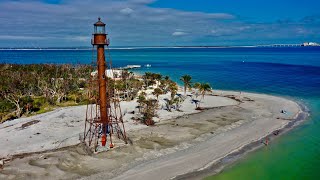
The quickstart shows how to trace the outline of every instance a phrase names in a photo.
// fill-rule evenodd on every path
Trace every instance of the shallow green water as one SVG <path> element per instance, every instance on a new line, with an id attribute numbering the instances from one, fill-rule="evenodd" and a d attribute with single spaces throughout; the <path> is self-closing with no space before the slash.
<path id="1" fill-rule="evenodd" d="M 265 180 L 276 179 L 319 179 L 320 175 L 320 119 L 320 98 L 315 99 L 309 99 L 305 102 L 309 107 L 312 113 L 309 119 L 303 123 L 303 124 L 277 139 L 271 142 L 269 146 L 247 155 L 238 162 L 225 168 L 223 172 L 217 175 L 205 178 L 205 180 L 219 180 L 240 179 L 244 179 L 248 180 L 253 179 Z"/>

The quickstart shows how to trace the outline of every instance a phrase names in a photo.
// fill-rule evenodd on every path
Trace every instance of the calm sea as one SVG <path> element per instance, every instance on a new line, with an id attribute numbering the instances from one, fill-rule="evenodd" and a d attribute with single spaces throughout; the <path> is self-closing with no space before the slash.
<path id="1" fill-rule="evenodd" d="M 110 49 L 114 67 L 121 67 L 130 64 L 144 65 L 151 64 L 150 68 L 143 67 L 136 71 L 141 72 L 150 71 L 169 75 L 178 82 L 180 76 L 187 74 L 191 75 L 195 81 L 209 82 L 214 89 L 237 90 L 270 94 L 283 96 L 298 100 L 307 105 L 311 112 L 311 117 L 300 126 L 274 141 L 268 146 L 246 156 L 239 161 L 229 166 L 221 173 L 207 179 L 307 179 L 316 179 L 320 177 L 320 71 L 320 47 L 301 47 L 297 48 L 156 48 Z M 93 58 L 91 50 L 0 50 L 0 63 L 17 63 L 21 64 L 40 63 L 91 63 Z"/>

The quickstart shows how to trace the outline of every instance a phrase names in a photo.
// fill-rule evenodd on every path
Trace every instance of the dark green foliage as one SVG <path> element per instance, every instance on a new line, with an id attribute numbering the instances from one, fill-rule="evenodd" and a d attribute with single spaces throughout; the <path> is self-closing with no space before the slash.
<path id="1" fill-rule="evenodd" d="M 15 106 L 11 103 L 4 99 L 1 99 L 0 102 L 0 113 L 4 113 L 10 111 L 10 110 L 15 108 Z"/>
<path id="2" fill-rule="evenodd" d="M 65 101 L 71 100 L 72 94 L 79 98 L 75 98 L 74 102 L 78 103 L 85 100 L 83 96 L 83 89 L 88 87 L 87 83 L 90 76 L 90 72 L 92 72 L 91 66 L 87 65 L 74 65 L 64 64 L 60 65 L 50 64 L 32 64 L 28 65 L 8 64 L 0 64 L 0 80 L 1 84 L 0 89 L 0 111 L 2 115 L 0 120 L 4 118 L 4 114 L 14 113 L 16 117 L 20 117 L 23 114 L 27 114 L 41 109 L 41 107 L 49 105 L 58 105 Z"/>
<path id="3" fill-rule="evenodd" d="M 147 99 L 146 94 L 145 92 L 141 92 L 138 97 L 137 103 L 138 102 L 139 104 L 138 109 L 139 107 L 139 111 L 142 115 L 141 122 L 149 126 L 150 125 L 154 125 L 153 117 L 157 116 L 156 115 L 157 109 L 159 105 L 158 104 L 158 100 L 154 99 Z"/>
<path id="4" fill-rule="evenodd" d="M 185 75 L 180 78 L 180 79 L 184 84 L 184 94 L 186 94 L 186 92 L 187 88 L 191 88 L 192 82 L 191 83 L 192 77 L 189 75 Z"/>
<path id="5" fill-rule="evenodd" d="M 162 75 L 160 74 L 148 72 L 145 72 L 145 75 L 142 76 L 145 86 L 145 89 L 149 88 L 148 87 L 153 85 L 156 84 L 156 81 L 160 81 L 162 79 Z"/>

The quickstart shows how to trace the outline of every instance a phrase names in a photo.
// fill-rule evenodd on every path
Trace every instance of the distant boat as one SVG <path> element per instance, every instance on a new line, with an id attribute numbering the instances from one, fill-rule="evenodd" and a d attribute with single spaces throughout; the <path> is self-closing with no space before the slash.
<path id="1" fill-rule="evenodd" d="M 151 67 L 151 65 L 150 64 L 146 64 L 145 67 Z"/>
<path id="2" fill-rule="evenodd" d="M 129 69 L 140 68 L 142 66 L 140 65 L 128 65 L 122 69 Z"/>

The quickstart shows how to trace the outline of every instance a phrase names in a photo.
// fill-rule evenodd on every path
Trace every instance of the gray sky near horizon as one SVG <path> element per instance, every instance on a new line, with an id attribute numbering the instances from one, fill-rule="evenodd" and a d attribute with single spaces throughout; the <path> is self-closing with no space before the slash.
<path id="1" fill-rule="evenodd" d="M 107 29 L 112 46 L 164 46 L 187 45 L 249 45 L 279 43 L 301 43 L 305 41 L 320 41 L 320 13 L 318 14 L 315 6 L 320 7 L 320 3 L 313 0 L 306 0 L 303 7 L 299 5 L 297 0 L 289 1 L 279 1 L 288 3 L 277 4 L 272 0 L 268 3 L 259 5 L 252 3 L 253 7 L 248 6 L 248 1 L 241 2 L 233 0 L 234 3 L 224 4 L 206 0 L 183 0 L 107 0 L 34 0 L 0 0 L 0 47 L 69 47 L 90 46 L 90 42 L 93 26 L 99 16 L 107 25 Z"/>

